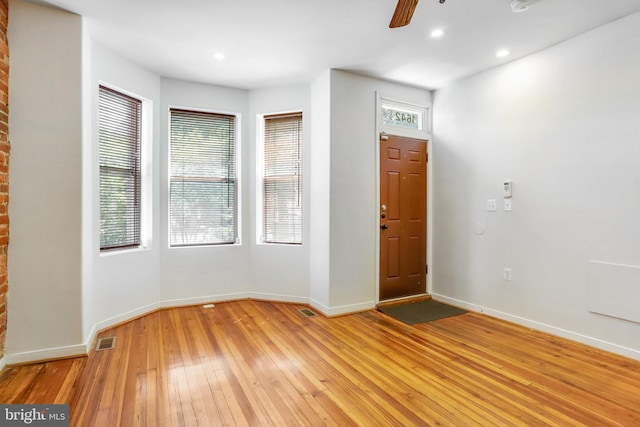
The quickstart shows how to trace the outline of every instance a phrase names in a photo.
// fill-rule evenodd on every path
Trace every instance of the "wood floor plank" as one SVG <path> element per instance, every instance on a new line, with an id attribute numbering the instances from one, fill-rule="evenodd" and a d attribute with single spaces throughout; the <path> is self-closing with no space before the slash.
<path id="1" fill-rule="evenodd" d="M 48 403 L 68 403 L 74 394 L 79 376 L 83 369 L 87 358 L 75 358 L 17 367 L 10 367 L 5 370 L 0 377 L 0 403 L 22 402 L 31 404 L 43 402 Z"/>
<path id="2" fill-rule="evenodd" d="M 80 358 L 70 359 L 71 365 L 69 369 L 61 370 L 60 374 L 65 376 L 60 387 L 56 391 L 56 387 L 51 387 L 52 392 L 57 392 L 57 393 L 52 403 L 59 404 L 70 403 L 75 393 L 79 378 L 85 366 L 86 358 Z"/>
<path id="3" fill-rule="evenodd" d="M 638 402 L 634 395 L 639 389 L 635 379 L 630 378 L 625 381 L 629 392 L 623 399 L 618 392 L 612 393 L 608 392 L 598 396 L 583 391 L 582 383 L 586 381 L 592 384 L 586 388 L 596 387 L 604 392 L 608 388 L 625 389 L 616 385 L 618 374 L 614 371 L 608 374 L 597 374 L 602 366 L 584 361 L 581 350 L 576 353 L 554 354 L 559 348 L 569 345 L 576 345 L 560 338 L 544 335 L 541 340 L 524 338 L 520 327 L 510 330 L 514 325 L 500 331 L 501 336 L 483 337 L 481 343 L 477 343 L 478 332 L 483 329 L 467 328 L 468 325 L 459 325 L 455 328 L 457 334 L 466 329 L 466 334 L 460 336 L 460 343 L 464 342 L 468 348 L 475 348 L 478 352 L 477 359 L 499 361 L 503 366 L 500 372 L 511 376 L 515 375 L 525 379 L 531 384 L 528 390 L 532 398 L 537 399 L 549 393 L 557 393 L 557 398 L 548 402 L 544 409 L 545 413 L 561 412 L 572 417 L 573 421 L 581 421 L 587 424 L 599 421 L 606 423 L 612 421 L 608 418 L 612 414 L 626 414 L 624 410 L 614 409 L 627 400 Z M 455 321 L 442 322 L 437 326 L 424 326 L 433 338 L 438 335 L 436 328 L 442 329 L 445 339 L 451 340 L 450 327 L 442 326 Z M 524 348 L 530 350 L 534 346 L 538 350 L 534 353 L 520 350 Z M 587 371 L 592 371 L 588 377 L 583 373 Z M 493 335 L 492 329 L 484 329 Z M 488 319 L 474 319 L 482 322 Z M 577 350 L 585 347 L 577 345 Z M 603 387 L 604 383 L 609 383 L 608 387 Z M 495 351 L 488 351 L 493 346 Z"/>
<path id="4" fill-rule="evenodd" d="M 6 368 L 0 375 L 0 403 L 70 403 L 72 426 L 353 426 L 462 425 L 497 426 L 532 425 L 574 426 L 640 426 L 640 362 L 632 360 L 476 313 L 470 313 L 419 325 L 405 325 L 375 310 L 333 318 L 302 316 L 299 305 L 246 300 L 215 304 L 215 308 L 187 307 L 163 310 L 101 332 L 99 337 L 116 336 L 116 349 L 92 352 L 88 358 Z"/>

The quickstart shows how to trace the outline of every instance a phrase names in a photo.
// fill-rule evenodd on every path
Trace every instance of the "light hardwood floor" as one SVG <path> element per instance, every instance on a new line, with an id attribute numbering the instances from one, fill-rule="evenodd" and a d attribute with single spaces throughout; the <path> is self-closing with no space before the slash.
<path id="1" fill-rule="evenodd" d="M 335 426 L 362 426 L 481 425 L 492 426 L 537 425 L 640 426 L 640 363 L 472 312 L 412 327 L 396 321 L 374 310 L 330 319 L 321 316 L 306 318 L 298 310 L 304 306 L 248 300 L 216 304 L 212 309 L 196 306 L 160 311 L 100 333 L 101 337 L 116 336 L 116 349 L 92 353 L 86 358 L 7 368 L 0 377 L 0 403 L 71 403 L 71 426 L 216 426 L 220 425 Z"/>

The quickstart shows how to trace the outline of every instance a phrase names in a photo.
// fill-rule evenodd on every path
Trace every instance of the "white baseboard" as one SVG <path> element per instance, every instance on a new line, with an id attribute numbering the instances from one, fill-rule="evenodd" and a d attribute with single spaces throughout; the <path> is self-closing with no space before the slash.
<path id="1" fill-rule="evenodd" d="M 507 321 L 574 341 L 617 354 L 638 360 L 640 360 L 640 351 L 629 348 L 571 331 L 500 311 L 491 309 L 464 301 L 438 294 L 432 294 L 433 299 L 445 303 L 469 310 L 484 314 Z"/>
<path id="2" fill-rule="evenodd" d="M 202 297 L 186 298 L 169 300 L 165 300 L 154 303 L 129 311 L 99 322 L 94 326 L 92 336 L 87 341 L 87 345 L 91 345 L 97 332 L 113 326 L 147 314 L 160 309 L 187 306 L 217 302 L 236 300 L 249 298 L 249 294 L 245 293 L 238 293 L 234 294 L 213 295 Z"/>
<path id="3" fill-rule="evenodd" d="M 97 325 L 94 325 L 91 330 L 88 337 L 85 341 L 85 346 L 87 355 L 91 351 L 91 347 L 98 332 Z"/>
<path id="4" fill-rule="evenodd" d="M 87 348 L 85 344 L 76 345 L 52 348 L 38 350 L 19 353 L 8 354 L 5 358 L 7 365 L 21 364 L 39 361 L 52 360 L 70 357 L 77 357 L 86 356 L 87 354 L 86 350 Z"/>
<path id="5" fill-rule="evenodd" d="M 88 352 L 98 331 L 143 315 L 159 309 L 250 298 L 270 301 L 308 304 L 328 317 L 338 316 L 375 308 L 375 302 L 373 301 L 335 307 L 329 307 L 311 298 L 283 295 L 256 293 L 237 293 L 184 299 L 166 300 L 123 313 L 95 324 L 88 336 L 83 344 L 44 349 L 20 353 L 8 354 L 0 360 L 0 369 L 7 365 L 19 364 L 45 360 L 52 360 L 60 358 L 85 356 Z M 432 297 L 436 300 L 469 310 L 481 313 L 578 342 L 638 360 L 640 360 L 640 351 L 574 332 L 518 316 L 434 293 Z"/>
<path id="6" fill-rule="evenodd" d="M 94 325 L 91 332 L 85 342 L 86 353 L 90 353 L 91 347 L 98 332 L 113 326 L 147 314 L 160 309 L 201 304 L 236 299 L 248 298 L 245 294 L 231 294 L 227 295 L 223 295 L 202 297 L 170 300 L 167 300 L 147 305 L 118 315 L 102 321 Z"/>
<path id="7" fill-rule="evenodd" d="M 309 304 L 309 298 L 303 297 L 299 297 L 291 295 L 269 294 L 258 292 L 249 292 L 249 298 L 257 300 L 269 301 L 280 302 L 286 302 L 298 304 Z"/>
<path id="8" fill-rule="evenodd" d="M 99 331 L 110 327 L 115 325 L 146 314 L 156 310 L 163 307 L 158 303 L 154 303 L 126 312 L 125 312 L 99 322 L 95 324 L 92 330 L 93 332 L 93 336 Z M 87 341 L 87 345 L 91 345 L 92 340 L 93 342 L 93 337 Z"/>
<path id="9" fill-rule="evenodd" d="M 321 312 L 328 317 L 332 317 L 344 315 L 368 310 L 375 308 L 375 302 L 371 301 L 355 304 L 346 305 L 335 307 L 329 307 L 311 298 L 309 299 L 309 303 L 312 307 Z"/>
<path id="10" fill-rule="evenodd" d="M 249 293 L 244 292 L 240 293 L 213 295 L 201 297 L 186 298 L 182 299 L 164 300 L 159 303 L 160 308 L 169 308 L 202 304 L 220 302 L 237 300 L 250 298 Z"/>
<path id="11" fill-rule="evenodd" d="M 323 315 L 328 316 L 327 312 L 330 312 L 330 308 L 327 306 L 323 304 L 312 298 L 309 298 L 309 305 L 313 308 L 321 312 Z"/>
<path id="12" fill-rule="evenodd" d="M 252 299 L 295 303 L 308 304 L 320 311 L 328 317 L 337 316 L 372 309 L 375 305 L 374 301 L 362 303 L 329 308 L 309 298 L 286 295 L 259 293 L 237 293 L 233 294 L 215 295 L 201 297 L 167 300 L 151 304 L 132 310 L 128 311 L 96 323 L 82 344 L 56 348 L 38 350 L 20 353 L 9 354 L 0 360 L 0 370 L 4 364 L 19 364 L 60 358 L 85 356 L 89 353 L 94 340 L 98 332 L 113 326 L 144 315 L 159 309 L 229 301 L 244 299 Z"/>

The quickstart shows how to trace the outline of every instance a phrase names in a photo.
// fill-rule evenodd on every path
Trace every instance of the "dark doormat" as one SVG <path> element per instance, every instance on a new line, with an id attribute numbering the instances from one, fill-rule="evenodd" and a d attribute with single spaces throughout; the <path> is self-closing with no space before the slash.
<path id="1" fill-rule="evenodd" d="M 415 324 L 427 322 L 466 313 L 468 311 L 432 300 L 423 301 L 399 305 L 383 308 L 379 308 L 380 311 L 396 319 L 408 324 Z"/>

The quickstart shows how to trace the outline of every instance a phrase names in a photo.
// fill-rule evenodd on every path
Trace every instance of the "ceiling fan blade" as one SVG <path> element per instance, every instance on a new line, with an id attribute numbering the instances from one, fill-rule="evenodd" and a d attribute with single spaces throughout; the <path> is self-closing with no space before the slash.
<path id="1" fill-rule="evenodd" d="M 393 16 L 391 21 L 389 25 L 390 28 L 395 28 L 405 26 L 409 24 L 412 18 L 414 12 L 417 6 L 418 0 L 398 0 L 398 2 Z"/>

